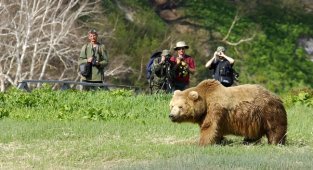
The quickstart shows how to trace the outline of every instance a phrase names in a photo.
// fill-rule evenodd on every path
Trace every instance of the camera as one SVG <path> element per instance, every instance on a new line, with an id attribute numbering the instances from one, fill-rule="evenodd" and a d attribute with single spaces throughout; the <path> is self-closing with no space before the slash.
<path id="1" fill-rule="evenodd" d="M 222 54 L 222 51 L 216 51 L 216 55 L 219 56 L 223 55 Z"/>
<path id="2" fill-rule="evenodd" d="M 165 61 L 170 61 L 171 56 L 170 55 L 166 55 L 165 57 Z"/>
<path id="3" fill-rule="evenodd" d="M 97 65 L 97 61 L 96 58 L 93 57 L 91 63 L 94 67 L 95 66 Z"/>

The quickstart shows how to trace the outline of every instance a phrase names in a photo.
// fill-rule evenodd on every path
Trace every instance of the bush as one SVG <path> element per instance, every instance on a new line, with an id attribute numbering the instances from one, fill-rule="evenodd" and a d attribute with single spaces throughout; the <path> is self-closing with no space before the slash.
<path id="1" fill-rule="evenodd" d="M 294 89 L 289 92 L 284 98 L 284 102 L 287 107 L 290 107 L 296 105 L 302 105 L 310 107 L 313 107 L 313 89 L 309 88 L 301 88 L 299 89 Z"/>
<path id="2" fill-rule="evenodd" d="M 123 120 L 124 119 L 138 119 L 150 117 L 156 118 L 165 116 L 168 107 L 169 95 L 136 95 L 133 90 L 118 89 L 107 91 L 73 91 L 69 90 L 65 91 L 52 91 L 50 88 L 43 88 L 37 89 L 30 93 L 13 88 L 5 93 L 1 93 L 0 98 L 0 105 L 3 106 L 5 105 L 5 109 L 0 109 L 0 119 L 4 117 L 9 117 L 13 119 L 30 120 L 72 120 L 85 119 L 95 121 L 100 121 L 98 120 L 107 121 L 113 119 Z"/>

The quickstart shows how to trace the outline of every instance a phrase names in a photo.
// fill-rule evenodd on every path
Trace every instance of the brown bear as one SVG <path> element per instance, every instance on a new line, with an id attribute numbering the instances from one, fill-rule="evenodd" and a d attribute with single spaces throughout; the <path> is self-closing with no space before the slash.
<path id="1" fill-rule="evenodd" d="M 287 129 L 287 115 L 282 102 L 278 97 L 259 85 L 254 85 L 248 84 L 231 87 L 225 87 L 216 80 L 204 80 L 195 87 L 189 88 L 183 91 L 176 90 L 170 102 L 170 112 L 169 117 L 172 122 L 190 122 L 199 124 L 200 128 L 200 139 L 199 144 L 203 146 L 210 144 L 219 144 L 225 135 L 230 135 L 245 136 L 245 142 L 252 142 L 259 141 L 263 135 L 266 135 L 269 144 L 285 144 Z"/>

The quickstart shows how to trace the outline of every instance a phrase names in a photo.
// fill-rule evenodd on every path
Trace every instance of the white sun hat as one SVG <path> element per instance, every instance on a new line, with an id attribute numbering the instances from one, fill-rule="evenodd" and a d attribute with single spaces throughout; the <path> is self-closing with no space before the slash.
<path id="1" fill-rule="evenodd" d="M 177 48 L 183 48 L 188 49 L 189 47 L 184 41 L 180 41 L 176 43 L 176 47 L 174 47 L 174 50 L 177 50 Z"/>

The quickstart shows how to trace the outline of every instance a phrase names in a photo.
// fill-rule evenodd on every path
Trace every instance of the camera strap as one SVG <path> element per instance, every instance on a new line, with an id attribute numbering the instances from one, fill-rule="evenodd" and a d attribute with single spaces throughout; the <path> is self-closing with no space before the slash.
<path id="1" fill-rule="evenodd" d="M 96 58 L 96 53 L 98 48 L 98 44 L 97 46 L 93 47 L 92 48 L 93 55 L 92 56 L 95 60 Z"/>

